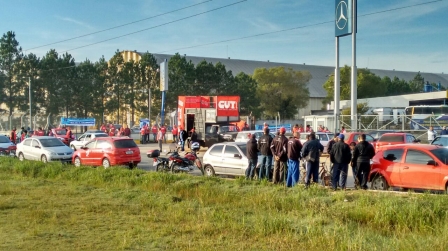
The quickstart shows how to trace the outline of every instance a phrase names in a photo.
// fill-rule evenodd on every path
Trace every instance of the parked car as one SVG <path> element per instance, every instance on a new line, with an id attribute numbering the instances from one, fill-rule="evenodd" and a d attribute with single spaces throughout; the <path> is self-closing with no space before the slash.
<path id="1" fill-rule="evenodd" d="M 442 135 L 438 136 L 429 144 L 433 145 L 437 145 L 445 147 L 448 147 L 448 135 Z"/>
<path id="2" fill-rule="evenodd" d="M 408 133 L 384 133 L 376 143 L 376 151 L 377 151 L 382 147 L 386 145 L 406 144 L 407 143 L 416 143 L 420 142 L 420 140 L 415 138 L 412 134 Z"/>
<path id="3" fill-rule="evenodd" d="M 97 137 L 88 142 L 73 154 L 72 160 L 75 166 L 87 165 L 94 166 L 102 166 L 105 168 L 116 165 L 125 165 L 132 169 L 138 165 L 141 161 L 140 150 L 132 138 L 125 137 Z"/>
<path id="4" fill-rule="evenodd" d="M 68 136 L 67 135 L 67 130 L 64 128 L 56 128 L 55 131 L 56 135 L 53 135 L 62 141 L 65 145 L 69 146 L 71 141 L 74 140 Z"/>
<path id="5" fill-rule="evenodd" d="M 205 175 L 210 176 L 219 175 L 240 176 L 244 176 L 246 170 L 248 166 L 248 159 L 246 156 L 246 142 L 224 142 L 212 145 L 205 153 L 203 157 L 203 161 L 204 171 Z M 259 156 L 257 168 L 258 170 L 261 162 L 261 155 Z"/>
<path id="6" fill-rule="evenodd" d="M 316 137 L 324 147 L 324 153 L 327 153 L 328 145 L 329 141 L 334 137 L 334 133 L 328 132 L 316 132 L 315 131 Z M 305 132 L 300 134 L 300 140 L 303 145 L 306 141 L 306 136 L 310 134 L 309 132 Z"/>
<path id="7" fill-rule="evenodd" d="M 92 139 L 96 138 L 97 137 L 107 137 L 109 136 L 105 133 L 100 131 L 92 132 L 92 133 L 88 131 L 82 135 L 77 139 L 71 142 L 70 143 L 70 148 L 71 148 L 75 151 L 88 142 Z"/>
<path id="8" fill-rule="evenodd" d="M 0 156 L 4 155 L 15 156 L 16 152 L 16 145 L 10 141 L 10 140 L 7 136 L 1 135 L 0 136 Z"/>
<path id="9" fill-rule="evenodd" d="M 372 189 L 382 190 L 386 190 L 392 187 L 408 188 L 428 190 L 443 190 L 448 193 L 447 181 L 448 179 L 448 149 L 435 145 L 413 144 L 402 144 L 398 145 L 387 145 L 382 147 L 376 154 L 372 160 L 371 169 L 369 177 Z"/>
<path id="10" fill-rule="evenodd" d="M 255 134 L 255 135 L 257 142 L 259 138 L 264 134 L 263 130 L 254 130 L 250 131 L 240 131 L 236 136 L 235 142 L 243 142 L 247 143 L 249 139 L 249 134 Z M 273 133 L 269 133 L 273 139 L 275 136 L 275 134 Z"/>
<path id="11" fill-rule="evenodd" d="M 73 150 L 66 145 L 58 139 L 54 137 L 50 136 L 35 136 L 26 139 L 17 145 L 16 153 L 19 159 L 19 160 L 23 161 L 24 159 L 33 160 L 41 160 L 42 162 L 53 161 L 71 162 L 72 160 Z"/>
<path id="12" fill-rule="evenodd" d="M 400 131 L 392 130 L 376 130 L 378 131 L 373 131 L 368 134 L 370 135 L 376 140 L 378 140 L 383 134 L 388 133 L 398 132 Z"/>

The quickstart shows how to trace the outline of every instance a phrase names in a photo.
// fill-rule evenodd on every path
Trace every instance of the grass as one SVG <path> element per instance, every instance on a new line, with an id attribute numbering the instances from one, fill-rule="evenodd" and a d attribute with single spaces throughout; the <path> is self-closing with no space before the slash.
<path id="1" fill-rule="evenodd" d="M 264 182 L 250 182 L 243 179 L 227 180 L 216 178 L 197 177 L 114 168 L 108 169 L 84 167 L 78 168 L 58 163 L 20 162 L 14 159 L 2 158 L 0 162 L 0 250 L 252 250 L 291 250 L 295 249 L 322 250 L 448 250 L 448 197 L 444 195 L 402 193 L 398 195 L 387 193 L 374 193 L 366 191 L 332 192 L 319 186 L 312 187 L 307 190 L 300 186 L 289 189 Z"/>

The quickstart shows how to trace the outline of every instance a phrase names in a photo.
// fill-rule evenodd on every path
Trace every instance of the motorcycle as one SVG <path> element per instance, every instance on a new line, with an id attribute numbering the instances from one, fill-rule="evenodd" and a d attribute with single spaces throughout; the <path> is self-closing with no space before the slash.
<path id="1" fill-rule="evenodd" d="M 160 157 L 160 151 L 158 150 L 149 150 L 147 153 L 147 157 L 153 159 L 153 166 L 155 166 L 157 172 L 171 172 L 171 170 L 169 162 L 169 158 L 166 158 Z"/>
<path id="2" fill-rule="evenodd" d="M 177 173 L 182 172 L 187 173 L 192 172 L 197 167 L 201 172 L 203 176 L 204 173 L 200 159 L 197 156 L 197 151 L 194 150 L 186 153 L 184 157 L 180 156 L 178 152 L 174 152 L 167 158 L 160 157 L 160 150 L 149 150 L 147 154 L 148 158 L 153 158 L 153 166 L 156 166 L 156 171 L 163 172 L 168 172 Z"/>
<path id="3" fill-rule="evenodd" d="M 6 148 L 1 148 L 0 146 L 0 156 L 11 157 L 16 157 L 16 149 L 17 149 L 15 145 L 11 145 L 13 146 L 10 146 Z"/>

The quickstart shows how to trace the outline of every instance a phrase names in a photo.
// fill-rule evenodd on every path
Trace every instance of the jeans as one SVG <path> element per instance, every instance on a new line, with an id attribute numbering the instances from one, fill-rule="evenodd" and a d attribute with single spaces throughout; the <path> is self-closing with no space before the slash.
<path id="1" fill-rule="evenodd" d="M 255 167 L 256 169 L 258 159 L 256 158 L 252 159 L 248 159 L 248 167 L 245 172 L 246 178 L 247 179 L 253 179 L 255 172 Z"/>
<path id="2" fill-rule="evenodd" d="M 162 151 L 162 140 L 160 140 L 158 141 L 158 145 L 159 147 L 161 153 Z"/>
<path id="3" fill-rule="evenodd" d="M 333 189 L 337 189 L 339 182 L 340 179 L 341 181 L 340 186 L 342 187 L 341 188 L 345 189 L 346 185 L 347 176 L 348 168 L 348 164 L 340 163 L 334 163 L 333 166 L 332 183 L 332 187 Z"/>
<path id="4" fill-rule="evenodd" d="M 273 182 L 275 184 L 281 183 L 284 181 L 286 168 L 286 162 L 280 160 L 274 162 Z"/>
<path id="5" fill-rule="evenodd" d="M 145 135 L 141 135 L 141 144 L 145 144 Z"/>
<path id="6" fill-rule="evenodd" d="M 288 168 L 287 177 L 286 184 L 287 182 L 287 187 L 291 187 L 296 185 L 298 183 L 300 174 L 299 167 L 299 161 L 297 160 L 289 159 L 288 162 Z"/>
<path id="7" fill-rule="evenodd" d="M 155 142 L 157 142 L 157 134 L 153 134 L 154 143 Z M 149 141 L 149 134 L 148 136 L 148 143 Z"/>
<path id="8" fill-rule="evenodd" d="M 358 162 L 357 164 L 358 170 L 357 174 L 358 180 L 362 189 L 366 189 L 368 188 L 367 184 L 368 178 L 370 171 L 370 163 L 366 162 Z"/>
<path id="9" fill-rule="evenodd" d="M 352 164 L 352 170 L 353 176 L 355 180 L 355 186 L 360 184 L 359 183 L 357 176 L 357 166 L 355 162 L 353 166 Z"/>
<path id="10" fill-rule="evenodd" d="M 177 135 L 173 135 L 173 142 L 177 143 Z"/>
<path id="11" fill-rule="evenodd" d="M 319 162 L 317 161 L 313 162 L 307 161 L 306 164 L 306 180 L 305 178 L 306 187 L 310 186 L 311 180 L 311 176 L 313 176 L 313 181 L 314 183 L 318 183 L 319 167 Z"/>
<path id="12" fill-rule="evenodd" d="M 260 166 L 259 175 L 258 177 L 261 181 L 261 179 L 265 178 L 269 180 L 270 178 L 270 173 L 272 160 L 273 156 L 271 155 L 262 155 L 262 157 Z"/>
<path id="13" fill-rule="evenodd" d="M 181 145 L 181 151 L 184 151 L 185 141 L 181 139 L 180 141 Z"/>

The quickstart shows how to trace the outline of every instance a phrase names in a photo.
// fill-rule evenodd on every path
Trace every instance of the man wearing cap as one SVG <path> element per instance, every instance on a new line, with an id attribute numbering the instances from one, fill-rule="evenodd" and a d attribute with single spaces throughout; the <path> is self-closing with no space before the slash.
<path id="1" fill-rule="evenodd" d="M 290 138 L 288 141 L 287 153 L 288 159 L 288 167 L 286 185 L 287 187 L 291 187 L 296 185 L 298 183 L 299 179 L 300 172 L 299 171 L 299 162 L 300 154 L 302 147 L 302 145 L 300 141 L 300 133 L 298 132 L 294 132 L 294 137 Z"/>
<path id="2" fill-rule="evenodd" d="M 275 160 L 274 164 L 273 181 L 274 184 L 282 183 L 284 181 L 286 174 L 285 176 L 286 166 L 286 162 L 288 158 L 287 155 L 287 148 L 288 140 L 285 136 L 286 129 L 282 126 L 279 131 L 279 135 L 276 136 L 273 140 L 270 147 Z"/>
<path id="3" fill-rule="evenodd" d="M 347 175 L 348 169 L 348 165 L 351 160 L 351 152 L 350 148 L 344 141 L 344 134 L 341 134 L 337 137 L 339 138 L 338 142 L 334 144 L 330 152 L 331 159 L 333 160 L 332 186 L 333 190 L 337 189 L 340 180 L 341 180 L 340 187 L 345 190 L 346 186 Z"/>
<path id="4" fill-rule="evenodd" d="M 255 169 L 257 165 L 258 157 L 257 141 L 255 136 L 257 135 L 253 134 L 249 134 L 249 141 L 247 142 L 246 151 L 247 156 L 248 160 L 248 168 L 247 168 L 245 173 L 246 179 L 251 180 L 253 179 L 255 173 Z"/>
<path id="5" fill-rule="evenodd" d="M 270 147 L 272 143 L 273 139 L 269 133 L 269 128 L 265 128 L 263 132 L 264 134 L 258 140 L 257 147 L 262 156 L 260 165 L 259 174 L 258 178 L 261 180 L 261 179 L 265 178 L 269 180 L 270 178 L 270 173 L 272 160 L 273 156 Z"/>

